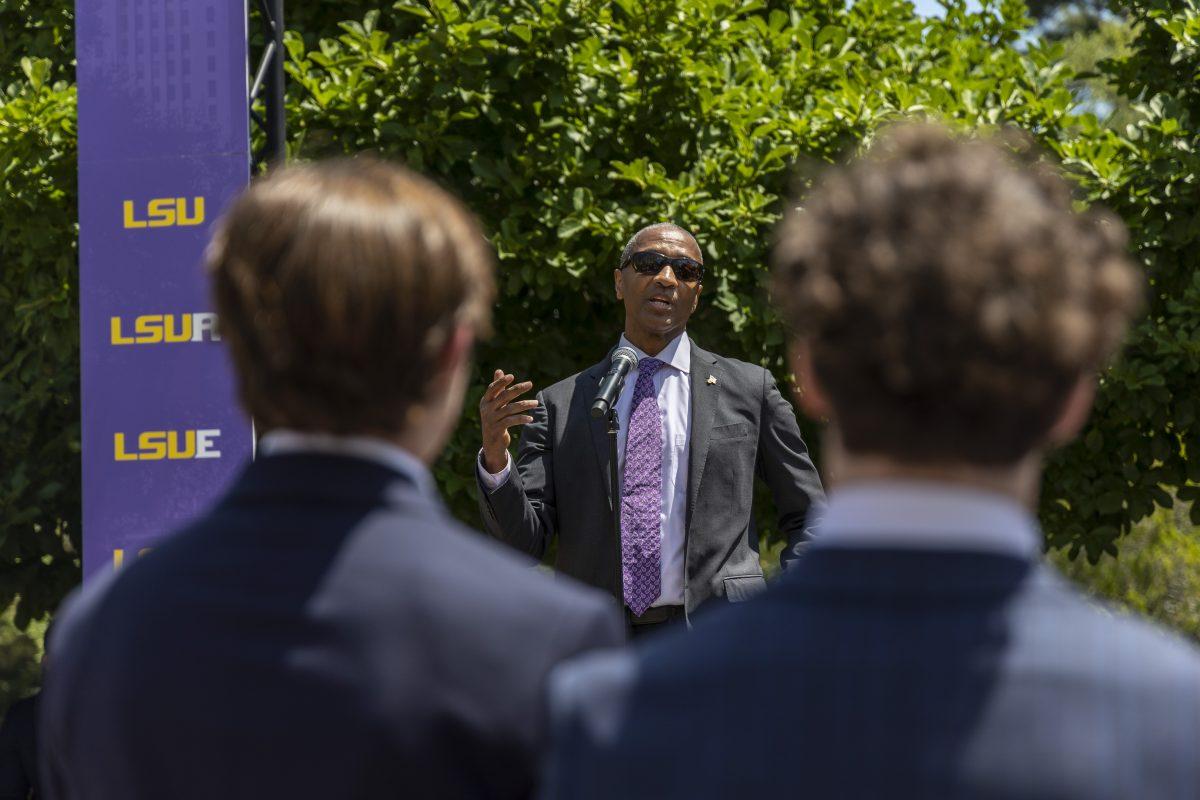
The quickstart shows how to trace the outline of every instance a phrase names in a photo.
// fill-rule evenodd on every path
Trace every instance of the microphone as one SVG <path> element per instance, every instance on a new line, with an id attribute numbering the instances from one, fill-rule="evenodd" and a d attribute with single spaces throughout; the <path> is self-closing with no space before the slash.
<path id="1" fill-rule="evenodd" d="M 635 352 L 629 347 L 621 347 L 613 352 L 609 370 L 600 383 L 598 392 L 591 406 L 591 417 L 598 419 L 605 417 L 614 403 L 621 390 L 626 376 L 638 365 L 638 358 Z"/>

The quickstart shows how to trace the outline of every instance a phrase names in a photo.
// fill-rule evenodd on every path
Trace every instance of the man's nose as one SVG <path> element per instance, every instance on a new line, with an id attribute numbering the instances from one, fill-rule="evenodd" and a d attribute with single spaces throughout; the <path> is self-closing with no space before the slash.
<path id="1" fill-rule="evenodd" d="M 655 280 L 657 284 L 666 287 L 674 287 L 679 283 L 671 265 L 664 265 L 662 269 L 656 276 Z"/>

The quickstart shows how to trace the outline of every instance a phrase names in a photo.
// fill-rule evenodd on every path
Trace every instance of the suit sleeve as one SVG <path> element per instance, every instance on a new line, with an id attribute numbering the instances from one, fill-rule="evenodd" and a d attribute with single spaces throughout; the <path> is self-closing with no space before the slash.
<path id="1" fill-rule="evenodd" d="M 17 715 L 18 709 L 14 708 L 9 711 L 0 727 L 0 800 L 25 800 L 31 787 L 32 776 L 27 774 L 21 755 L 20 740 Z"/>
<path id="2" fill-rule="evenodd" d="M 540 800 L 607 800 L 621 795 L 614 788 L 625 783 L 619 749 L 622 727 L 637 680 L 637 662 L 628 648 L 623 650 L 592 654 L 559 666 L 550 676 L 548 694 L 550 713 L 550 748 L 544 771 Z"/>
<path id="3" fill-rule="evenodd" d="M 788 542 L 781 554 L 781 565 L 786 568 L 791 561 L 800 556 L 810 540 L 811 529 L 823 513 L 825 497 L 819 476 L 800 433 L 794 409 L 783 396 L 769 371 L 763 370 L 763 393 L 759 448 L 758 471 L 772 493 L 779 515 L 779 525 Z"/>
<path id="4" fill-rule="evenodd" d="M 523 426 L 517 454 L 509 479 L 491 490 L 476 476 L 483 526 L 489 535 L 539 560 L 544 557 L 548 546 L 556 532 L 556 515 L 551 421 L 543 393 L 537 394 L 538 406 L 530 412 L 534 421 Z"/>
<path id="5" fill-rule="evenodd" d="M 552 645 L 551 661 L 546 671 L 550 673 L 562 665 L 572 663 L 592 652 L 613 651 L 626 643 L 626 628 L 623 614 L 611 598 L 593 590 L 588 590 L 589 595 L 594 595 L 597 601 L 588 603 L 577 610 L 564 611 L 552 625 L 548 633 L 548 640 Z M 548 706 L 544 705 L 539 722 L 541 730 L 545 731 L 549 727 Z M 548 702 L 548 691 L 541 699 Z"/>

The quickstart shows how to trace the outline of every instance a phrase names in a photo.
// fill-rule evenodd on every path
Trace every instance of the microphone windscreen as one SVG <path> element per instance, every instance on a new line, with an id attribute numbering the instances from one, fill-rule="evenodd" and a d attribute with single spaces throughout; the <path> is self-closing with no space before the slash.
<path id="1" fill-rule="evenodd" d="M 620 347 L 613 352 L 611 361 L 615 364 L 620 359 L 624 359 L 629 361 L 631 370 L 636 368 L 639 362 L 639 359 L 635 351 L 629 347 Z"/>

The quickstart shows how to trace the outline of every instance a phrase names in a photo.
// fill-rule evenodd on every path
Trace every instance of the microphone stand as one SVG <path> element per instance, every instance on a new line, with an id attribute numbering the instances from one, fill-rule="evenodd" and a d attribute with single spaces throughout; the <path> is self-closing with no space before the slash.
<path id="1" fill-rule="evenodd" d="M 623 555 L 621 525 L 621 491 L 618 472 L 618 439 L 619 423 L 615 401 L 610 407 L 608 413 L 608 433 L 610 457 L 610 471 L 613 529 L 613 539 L 616 549 L 616 587 L 615 596 L 621 608 L 624 609 L 623 564 Z"/>

